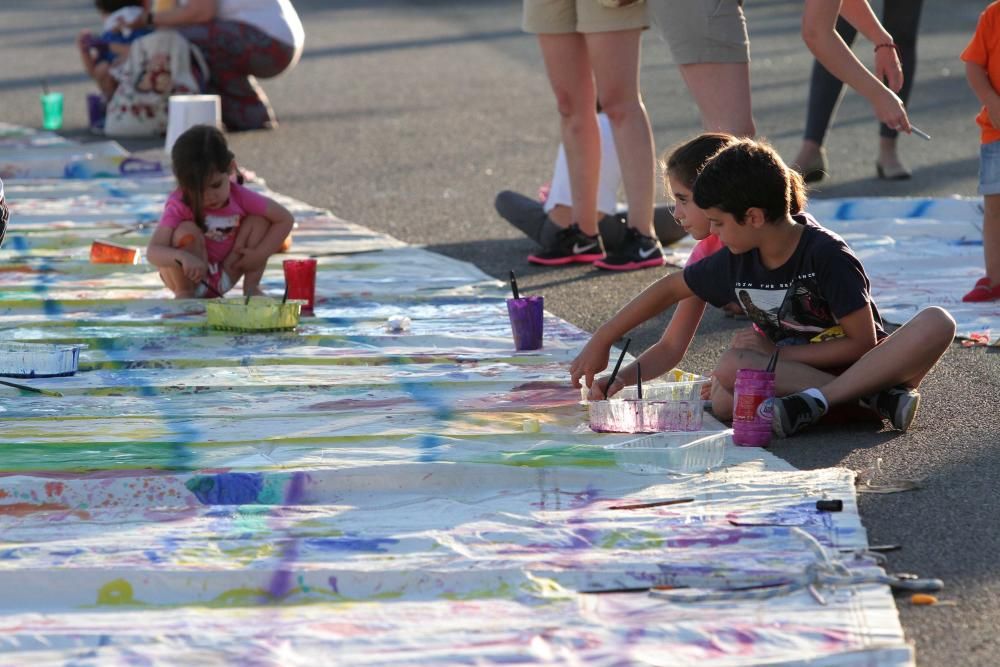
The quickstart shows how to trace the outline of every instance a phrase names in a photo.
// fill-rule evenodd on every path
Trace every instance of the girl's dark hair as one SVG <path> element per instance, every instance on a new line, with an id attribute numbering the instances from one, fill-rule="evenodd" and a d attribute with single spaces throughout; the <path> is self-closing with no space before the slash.
<path id="1" fill-rule="evenodd" d="M 99 11 L 109 14 L 126 7 L 134 6 L 143 7 L 143 0 L 95 0 L 94 4 Z"/>
<path id="2" fill-rule="evenodd" d="M 776 151 L 766 142 L 749 139 L 736 139 L 713 156 L 703 168 L 695 181 L 693 194 L 696 205 L 702 209 L 716 208 L 732 215 L 741 223 L 744 219 L 749 208 L 761 208 L 768 222 L 778 221 L 791 213 L 799 213 L 804 209 L 807 200 L 803 178 L 795 171 L 786 166 Z"/>
<path id="3" fill-rule="evenodd" d="M 674 148 L 665 160 L 661 160 L 660 165 L 666 186 L 669 191 L 669 183 L 666 179 L 670 176 L 692 188 L 699 173 L 711 157 L 720 150 L 734 142 L 736 137 L 723 133 L 704 133 Z"/>
<path id="4" fill-rule="evenodd" d="M 234 155 L 229 149 L 223 133 L 215 127 L 206 125 L 196 125 L 182 133 L 175 142 L 171 151 L 173 171 L 185 203 L 192 209 L 195 223 L 204 230 L 205 226 L 203 199 L 204 189 L 209 179 L 214 173 L 227 174 L 234 159 Z"/>

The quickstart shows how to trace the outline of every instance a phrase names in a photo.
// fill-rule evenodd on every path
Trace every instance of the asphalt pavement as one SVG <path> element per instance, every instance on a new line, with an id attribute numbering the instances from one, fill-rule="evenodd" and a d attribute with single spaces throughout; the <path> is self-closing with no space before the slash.
<path id="1" fill-rule="evenodd" d="M 296 70 L 264 84 L 282 121 L 279 130 L 233 135 L 230 141 L 240 163 L 261 175 L 272 188 L 402 240 L 473 263 L 500 280 L 513 268 L 524 291 L 544 294 L 549 311 L 591 332 L 659 274 L 658 269 L 616 275 L 584 267 L 541 269 L 525 262 L 534 245 L 496 216 L 491 203 L 497 191 L 511 188 L 531 195 L 549 178 L 558 138 L 558 119 L 534 38 L 520 31 L 520 3 L 512 0 L 294 0 L 308 33 L 306 51 Z M 871 543 L 902 545 L 888 557 L 890 570 L 943 578 L 948 605 L 916 608 L 900 597 L 898 607 L 907 637 L 916 644 L 918 665 L 1000 665 L 1000 568 L 996 565 L 1000 547 L 1000 415 L 1000 354 L 955 344 L 922 386 L 923 401 L 914 429 L 903 436 L 870 424 L 829 427 L 773 444 L 772 451 L 802 469 L 838 466 L 864 471 L 880 460 L 884 477 L 925 479 L 919 490 L 893 494 L 863 494 L 859 504 Z M 912 180 L 892 183 L 874 179 L 877 127 L 865 100 L 848 92 L 827 141 L 832 177 L 811 190 L 811 197 L 975 195 L 978 163 L 977 102 L 968 88 L 959 56 L 986 2 L 927 0 L 920 34 L 918 74 L 909 108 L 912 121 L 935 138 L 930 142 L 902 136 L 900 154 L 915 174 Z M 87 140 L 85 95 L 92 87 L 81 71 L 73 44 L 79 29 L 100 27 L 92 3 L 67 0 L 1 1 L 0 10 L 0 121 L 38 126 L 40 81 L 66 94 L 66 135 Z M 752 0 L 746 4 L 752 43 L 752 80 L 756 126 L 788 158 L 794 156 L 803 128 L 811 58 L 799 36 L 801 3 L 794 0 Z M 643 42 L 643 91 L 659 152 L 699 132 L 698 115 L 664 44 L 650 31 Z M 734 331 L 746 324 L 709 312 L 683 364 L 690 371 L 709 372 Z M 656 341 L 669 314 L 633 331 L 634 353 Z M 130 141 L 128 147 L 154 155 L 159 141 Z M 870 64 L 871 46 L 860 39 L 855 51 Z"/>

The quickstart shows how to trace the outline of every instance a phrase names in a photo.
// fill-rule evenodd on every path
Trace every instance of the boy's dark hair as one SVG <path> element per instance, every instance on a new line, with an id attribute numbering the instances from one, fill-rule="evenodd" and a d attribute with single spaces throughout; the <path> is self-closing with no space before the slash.
<path id="1" fill-rule="evenodd" d="M 143 7 L 143 0 L 95 0 L 94 4 L 99 11 L 108 14 L 115 12 L 126 7 L 134 6 Z"/>
<path id="2" fill-rule="evenodd" d="M 234 159 L 233 153 L 229 150 L 225 137 L 221 131 L 214 126 L 204 125 L 196 125 L 182 133 L 175 142 L 171 151 L 173 171 L 185 203 L 192 209 L 194 221 L 201 229 L 205 230 L 205 222 L 203 202 L 204 189 L 210 176 L 214 173 L 227 174 Z"/>
<path id="3" fill-rule="evenodd" d="M 735 137 L 729 134 L 712 132 L 702 134 L 674 148 L 666 159 L 659 164 L 665 180 L 670 176 L 692 188 L 699 173 L 711 157 L 722 149 L 735 141 Z M 665 183 L 668 189 L 670 183 Z"/>
<path id="4" fill-rule="evenodd" d="M 802 212 L 806 203 L 805 187 L 801 176 L 795 171 L 786 166 L 776 151 L 767 143 L 750 139 L 738 139 L 714 155 L 704 167 L 694 183 L 693 194 L 696 205 L 702 209 L 716 208 L 734 216 L 737 221 L 742 222 L 749 208 L 761 208 L 768 222 L 780 220 L 790 213 Z"/>

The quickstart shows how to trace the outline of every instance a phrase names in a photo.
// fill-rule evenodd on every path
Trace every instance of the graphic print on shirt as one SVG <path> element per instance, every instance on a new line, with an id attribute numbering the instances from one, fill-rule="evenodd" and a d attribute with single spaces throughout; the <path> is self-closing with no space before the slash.
<path id="1" fill-rule="evenodd" d="M 205 238 L 214 242 L 224 242 L 231 238 L 235 233 L 240 221 L 240 215 L 223 216 L 207 215 L 205 218 Z"/>
<path id="2" fill-rule="evenodd" d="M 737 297 L 751 321 L 755 323 L 770 340 L 776 343 L 788 338 L 807 340 L 838 324 L 828 303 L 820 294 L 815 273 L 801 275 L 790 284 L 763 284 L 737 283 L 735 289 Z"/>

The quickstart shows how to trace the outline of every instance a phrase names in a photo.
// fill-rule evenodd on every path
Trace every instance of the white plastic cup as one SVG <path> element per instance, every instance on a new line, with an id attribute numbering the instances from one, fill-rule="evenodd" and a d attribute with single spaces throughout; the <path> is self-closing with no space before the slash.
<path id="1" fill-rule="evenodd" d="M 165 151 L 169 155 L 175 142 L 180 135 L 188 129 L 196 125 L 206 125 L 221 127 L 221 98 L 217 95 L 174 95 L 169 97 L 168 114 L 168 122 L 165 146 Z"/>

